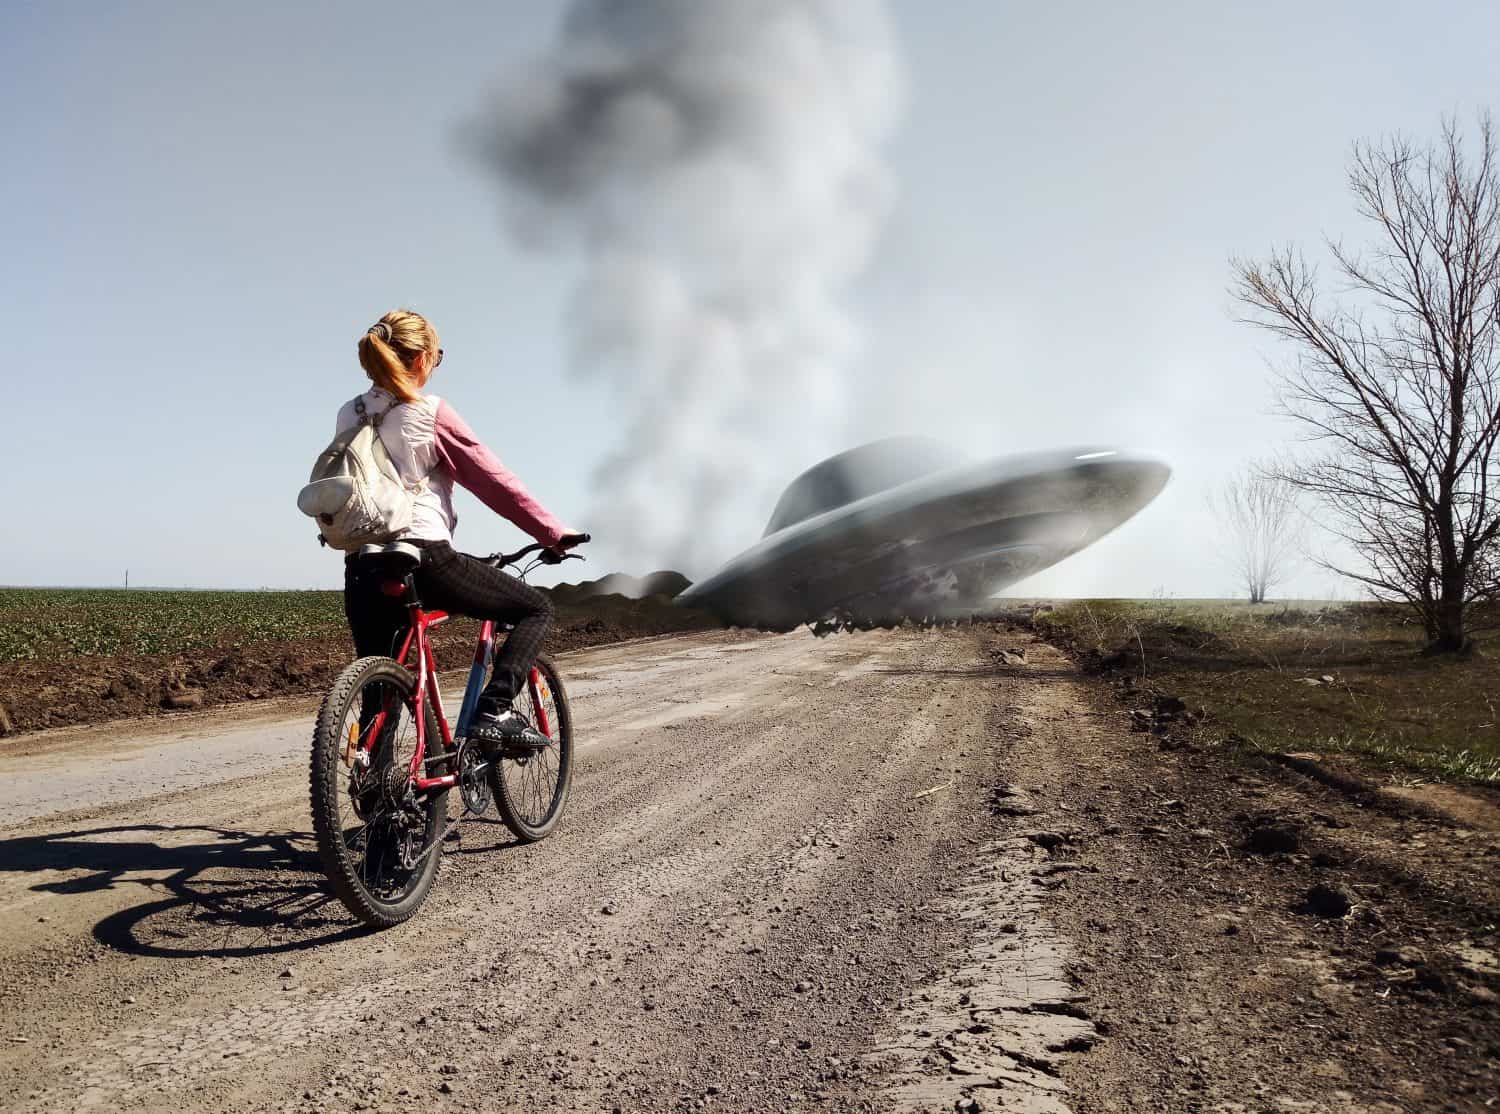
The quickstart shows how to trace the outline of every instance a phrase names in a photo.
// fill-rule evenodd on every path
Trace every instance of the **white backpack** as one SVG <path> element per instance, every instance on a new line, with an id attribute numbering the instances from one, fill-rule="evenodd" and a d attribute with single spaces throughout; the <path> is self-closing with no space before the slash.
<path id="1" fill-rule="evenodd" d="M 402 480 L 378 432 L 381 420 L 398 402 L 379 414 L 369 415 L 362 396 L 353 401 L 359 423 L 338 435 L 317 458 L 308 483 L 301 489 L 297 501 L 298 509 L 318 522 L 320 543 L 345 551 L 357 550 L 361 545 L 388 541 L 410 524 L 415 495 L 423 485 L 409 486 Z"/>

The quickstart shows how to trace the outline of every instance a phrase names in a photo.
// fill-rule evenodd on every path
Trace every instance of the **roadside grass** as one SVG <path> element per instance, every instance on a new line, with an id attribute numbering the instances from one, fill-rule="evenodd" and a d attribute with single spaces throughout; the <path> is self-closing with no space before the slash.
<path id="1" fill-rule="evenodd" d="M 1174 695 L 1207 711 L 1213 722 L 1227 729 L 1230 744 L 1254 750 L 1348 755 L 1377 768 L 1421 778 L 1500 786 L 1500 638 L 1480 636 L 1478 654 L 1462 658 L 1424 656 L 1422 630 L 1399 608 L 1374 603 L 1296 604 L 1156 599 L 1072 601 L 1039 611 L 1032 620 L 1040 633 L 1073 651 L 1088 669 L 1132 678 L 1154 692 Z"/>

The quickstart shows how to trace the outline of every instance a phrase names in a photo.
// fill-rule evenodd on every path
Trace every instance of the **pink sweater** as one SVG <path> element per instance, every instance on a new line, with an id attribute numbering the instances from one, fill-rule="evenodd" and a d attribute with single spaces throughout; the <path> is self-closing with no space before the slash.
<path id="1" fill-rule="evenodd" d="M 362 396 L 368 414 L 381 416 L 380 437 L 405 482 L 421 486 L 414 503 L 412 525 L 401 535 L 408 538 L 450 541 L 458 520 L 451 500 L 455 480 L 489 507 L 543 544 L 554 545 L 568 529 L 551 515 L 477 437 L 452 407 L 437 396 L 425 395 L 405 405 L 377 386 Z M 358 421 L 352 400 L 339 410 L 336 432 L 343 432 Z"/>

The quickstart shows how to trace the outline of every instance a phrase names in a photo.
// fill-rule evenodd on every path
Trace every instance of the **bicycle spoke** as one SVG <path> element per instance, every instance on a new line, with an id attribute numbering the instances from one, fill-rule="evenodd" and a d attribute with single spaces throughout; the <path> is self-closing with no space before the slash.
<path id="1" fill-rule="evenodd" d="M 527 767 L 528 780 L 531 800 L 537 807 L 530 812 L 528 819 L 535 824 L 544 818 L 545 803 L 542 799 L 540 781 L 537 772 L 540 767 L 540 753 Z"/>
<path id="2" fill-rule="evenodd" d="M 557 779 L 553 773 L 552 761 L 554 748 L 550 747 L 537 756 L 537 760 L 532 765 L 536 798 L 538 807 L 535 815 L 537 823 L 543 821 L 550 810 Z"/>
<path id="3" fill-rule="evenodd" d="M 559 776 L 558 744 L 555 739 L 551 745 L 528 757 L 524 763 L 507 761 L 502 764 L 501 775 L 513 789 L 512 796 L 525 823 L 539 826 L 546 822 L 552 812 Z M 557 709 L 549 691 L 548 697 L 541 702 L 549 728 L 555 734 L 559 729 Z"/>
<path id="4" fill-rule="evenodd" d="M 539 667 L 546 681 L 539 692 L 533 687 L 518 701 L 538 731 L 545 724 L 549 743 L 537 750 L 499 757 L 491 771 L 491 783 L 502 819 L 522 842 L 532 842 L 546 837 L 557 823 L 565 803 L 571 778 L 571 728 L 565 720 L 565 704 L 560 706 L 557 696 L 564 691 L 550 664 L 544 661 Z"/>

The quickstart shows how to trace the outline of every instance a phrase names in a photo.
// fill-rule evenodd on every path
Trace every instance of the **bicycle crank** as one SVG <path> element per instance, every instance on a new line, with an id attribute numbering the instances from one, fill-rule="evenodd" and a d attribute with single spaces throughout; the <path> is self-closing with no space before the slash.
<path id="1" fill-rule="evenodd" d="M 470 738 L 465 738 L 460 743 L 457 761 L 459 786 L 465 813 L 477 816 L 486 813 L 492 801 L 492 794 L 488 779 L 489 761 Z"/>

